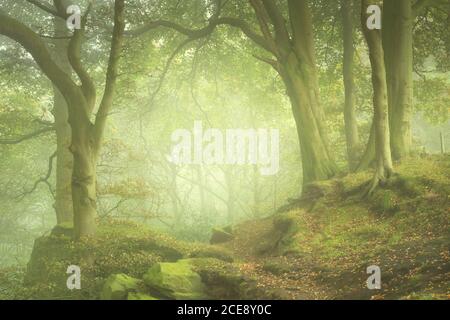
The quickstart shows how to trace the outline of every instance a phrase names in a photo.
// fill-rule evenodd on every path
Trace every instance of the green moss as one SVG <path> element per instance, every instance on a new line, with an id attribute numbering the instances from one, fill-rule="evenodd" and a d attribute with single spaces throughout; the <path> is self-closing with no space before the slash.
<path id="1" fill-rule="evenodd" d="M 126 300 L 130 292 L 135 292 L 139 289 L 140 280 L 130 277 L 125 274 L 116 274 L 108 277 L 103 287 L 102 294 L 101 292 L 100 298 L 103 300 Z"/>
<path id="2" fill-rule="evenodd" d="M 143 278 L 145 283 L 152 292 L 156 292 L 160 295 L 170 299 L 198 300 L 208 298 L 205 292 L 205 287 L 199 274 L 194 271 L 191 259 L 183 259 L 176 262 L 170 263 L 158 263 L 149 269 Z"/>
<path id="3" fill-rule="evenodd" d="M 64 235 L 53 235 L 41 237 L 36 239 L 25 277 L 25 284 L 29 287 L 45 287 L 39 295 L 40 298 L 87 299 L 98 299 L 105 279 L 112 274 L 124 273 L 135 278 L 141 278 L 151 265 L 161 261 L 174 261 L 186 255 L 186 244 L 177 241 L 167 236 L 155 232 L 148 228 L 132 223 L 117 221 L 108 221 L 99 225 L 97 238 L 93 239 L 86 239 L 76 242 Z M 69 265 L 76 265 L 80 267 L 83 279 L 82 289 L 69 291 L 66 286 L 67 275 L 66 270 Z"/>

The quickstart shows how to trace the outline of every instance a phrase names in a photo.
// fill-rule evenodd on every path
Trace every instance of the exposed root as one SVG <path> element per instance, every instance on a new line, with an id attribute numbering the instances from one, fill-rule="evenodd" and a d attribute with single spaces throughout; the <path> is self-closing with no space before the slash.
<path id="1" fill-rule="evenodd" d="M 389 180 L 395 175 L 392 169 L 383 168 L 382 170 L 377 170 L 374 175 L 371 181 L 368 182 L 364 192 L 362 198 L 367 198 L 373 195 L 377 188 L 381 186 L 382 187 L 388 184 Z"/>

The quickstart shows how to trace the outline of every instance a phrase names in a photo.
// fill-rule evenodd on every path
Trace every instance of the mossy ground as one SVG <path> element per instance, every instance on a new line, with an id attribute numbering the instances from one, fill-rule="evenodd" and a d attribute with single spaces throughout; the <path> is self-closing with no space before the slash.
<path id="1" fill-rule="evenodd" d="M 292 299 L 448 299 L 450 292 L 450 216 L 449 203 L 450 181 L 450 156 L 410 159 L 396 166 L 397 175 L 387 184 L 378 189 L 370 198 L 360 198 L 361 186 L 371 178 L 371 172 L 354 174 L 314 185 L 308 200 L 294 202 L 272 217 L 249 221 L 233 227 L 234 240 L 219 246 L 182 242 L 135 223 L 111 220 L 100 224 L 97 238 L 74 242 L 63 231 L 36 239 L 35 247 L 27 270 L 10 269 L 0 271 L 0 299 L 98 299 L 105 281 L 111 274 L 123 273 L 140 279 L 151 266 L 159 262 L 172 262 L 190 257 L 195 263 L 194 268 L 206 285 L 208 296 L 215 299 L 257 299 L 261 298 Z M 82 272 L 82 290 L 68 291 L 66 287 L 68 265 L 80 265 Z M 366 286 L 366 267 L 377 264 L 381 269 L 382 290 L 368 290 Z"/>
<path id="2" fill-rule="evenodd" d="M 245 268 L 249 274 L 259 277 L 261 286 L 278 286 L 289 292 L 291 298 L 331 299 L 412 299 L 421 298 L 448 299 L 450 292 L 450 214 L 449 203 L 450 171 L 450 156 L 410 159 L 396 166 L 397 174 L 390 183 L 380 188 L 369 198 L 361 198 L 361 186 L 370 179 L 370 172 L 349 175 L 343 178 L 325 182 L 324 195 L 306 203 L 299 202 L 299 206 L 278 214 L 273 218 L 245 223 L 235 227 L 236 239 L 226 246 L 248 262 Z M 382 290 L 368 290 L 366 286 L 366 267 L 377 264 L 381 269 Z M 290 271 L 276 276 L 267 261 L 270 256 L 271 266 L 290 266 Z"/>
<path id="3" fill-rule="evenodd" d="M 98 299 L 105 281 L 110 275 L 122 273 L 135 278 L 142 278 L 149 268 L 157 262 L 174 262 L 180 259 L 194 257 L 215 258 L 227 261 L 233 261 L 232 255 L 227 249 L 200 243 L 187 243 L 173 238 L 144 226 L 125 221 L 109 220 L 99 224 L 97 237 L 76 242 L 63 233 L 58 232 L 43 236 L 35 240 L 34 249 L 27 267 L 21 270 L 1 270 L 0 275 L 0 282 L 5 289 L 0 291 L 0 299 Z M 68 290 L 66 284 L 68 276 L 66 268 L 71 265 L 76 265 L 80 267 L 82 275 L 81 290 Z"/>

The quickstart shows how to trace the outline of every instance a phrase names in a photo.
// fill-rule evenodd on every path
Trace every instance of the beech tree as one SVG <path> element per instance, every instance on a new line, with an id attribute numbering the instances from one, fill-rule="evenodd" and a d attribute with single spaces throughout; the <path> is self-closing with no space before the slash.
<path id="1" fill-rule="evenodd" d="M 382 42 L 385 56 L 388 96 L 390 127 L 390 134 L 392 154 L 394 159 L 400 159 L 405 156 L 409 155 L 411 146 L 411 117 L 413 98 L 413 27 L 414 17 L 411 0 L 388 0 L 384 2 Z"/>
<path id="2" fill-rule="evenodd" d="M 68 109 L 66 101 L 63 95 L 59 90 L 57 86 L 53 83 L 53 113 L 55 121 L 56 141 L 56 177 L 55 208 L 57 220 L 57 224 L 70 223 L 73 221 L 73 211 L 72 194 L 71 179 L 73 167 L 73 157 L 69 149 L 71 144 L 71 129 L 68 120 Z M 61 18 L 65 14 L 64 7 L 70 5 L 70 2 L 66 2 L 65 6 L 56 7 L 57 1 L 54 1 L 54 8 L 60 16 L 53 16 L 54 34 L 54 47 L 53 58 L 55 62 L 66 74 L 70 76 L 72 71 L 67 55 L 69 40 L 67 39 L 70 35 L 65 20 Z"/>
<path id="3" fill-rule="evenodd" d="M 369 195 L 378 185 L 391 177 L 393 173 L 393 169 L 390 145 L 389 116 L 388 107 L 388 96 L 386 72 L 382 42 L 381 30 L 377 29 L 369 30 L 367 23 L 368 18 L 367 9 L 370 5 L 379 5 L 379 1 L 369 0 L 362 0 L 361 15 L 362 28 L 369 50 L 369 56 L 372 68 L 373 102 L 374 111 L 373 126 L 374 133 L 376 165 L 373 179 L 368 190 Z"/>
<path id="4" fill-rule="evenodd" d="M 345 90 L 344 115 L 347 150 L 347 156 L 350 170 L 352 171 L 356 169 L 358 162 L 359 139 L 355 108 L 354 76 L 353 72 L 354 56 L 355 51 L 353 37 L 353 1 L 343 0 L 341 2 L 341 9 L 343 28 L 343 74 Z"/>
<path id="5" fill-rule="evenodd" d="M 336 175 L 337 169 L 329 148 L 323 108 L 320 101 L 317 64 L 315 54 L 312 15 L 308 0 L 288 0 L 283 6 L 273 0 L 249 0 L 257 24 L 257 28 L 250 24 L 245 19 L 225 16 L 222 9 L 223 3 L 219 0 L 216 4 L 216 11 L 210 18 L 207 25 L 203 28 L 191 29 L 171 21 L 165 20 L 158 20 L 149 22 L 130 33 L 134 35 L 139 35 L 156 28 L 163 27 L 171 29 L 185 35 L 187 39 L 182 45 L 210 35 L 218 26 L 225 25 L 237 28 L 259 48 L 266 52 L 265 56 L 255 56 L 260 60 L 266 62 L 278 72 L 284 84 L 291 103 L 293 114 L 296 124 L 301 153 L 304 185 L 317 180 L 325 180 Z"/>
<path id="6" fill-rule="evenodd" d="M 112 106 L 116 83 L 119 60 L 122 47 L 125 24 L 124 19 L 124 0 L 115 0 L 114 9 L 114 26 L 112 34 L 111 46 L 106 76 L 104 93 L 93 121 L 91 119 L 96 103 L 96 88 L 90 76 L 84 68 L 80 57 L 84 31 L 91 4 L 82 19 L 82 29 L 76 29 L 70 39 L 67 51 L 68 59 L 72 69 L 79 78 L 81 85 L 77 84 L 57 63 L 49 51 L 45 43 L 38 34 L 16 19 L 3 12 L 0 12 L 0 33 L 20 43 L 32 56 L 43 72 L 62 95 L 67 105 L 68 119 L 72 132 L 71 144 L 69 149 L 73 156 L 73 168 L 71 181 L 74 216 L 74 234 L 76 238 L 94 235 L 96 228 L 95 224 L 96 210 L 96 164 L 99 154 L 104 130 L 108 113 Z M 54 3 L 57 10 L 42 4 L 42 9 L 62 19 L 67 19 L 66 7 L 62 0 L 55 0 Z"/>

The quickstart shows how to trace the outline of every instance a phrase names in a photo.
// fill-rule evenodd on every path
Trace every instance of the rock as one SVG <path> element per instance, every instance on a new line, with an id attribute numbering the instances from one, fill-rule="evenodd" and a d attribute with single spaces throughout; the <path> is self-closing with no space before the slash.
<path id="1" fill-rule="evenodd" d="M 52 229 L 51 234 L 53 236 L 65 236 L 71 238 L 73 235 L 73 224 L 71 223 L 63 223 L 57 225 Z"/>
<path id="2" fill-rule="evenodd" d="M 217 228 L 213 228 L 212 231 L 212 235 L 210 241 L 211 244 L 215 244 L 224 243 L 230 241 L 234 239 L 234 235 L 228 232 L 223 229 Z"/>
<path id="3" fill-rule="evenodd" d="M 189 255 L 190 258 L 213 258 L 221 260 L 227 262 L 233 262 L 234 260 L 232 253 L 228 250 L 224 248 L 218 246 L 214 246 L 207 245 L 199 247 L 193 250 Z"/>
<path id="4" fill-rule="evenodd" d="M 140 280 L 131 277 L 124 274 L 117 274 L 109 276 L 103 287 L 102 294 L 101 292 L 100 299 L 103 300 L 126 300 L 131 292 L 135 292 L 139 289 Z"/>
<path id="5" fill-rule="evenodd" d="M 133 292 L 129 292 L 128 295 L 127 300 L 160 300 L 152 296 L 143 293 Z"/>
<path id="6" fill-rule="evenodd" d="M 144 283 L 152 290 L 162 296 L 171 299 L 182 300 L 199 300 L 208 298 L 205 292 L 205 287 L 199 274 L 194 271 L 191 263 L 191 259 L 183 259 L 173 263 L 157 263 L 147 271 L 147 272 L 144 276 Z"/>

